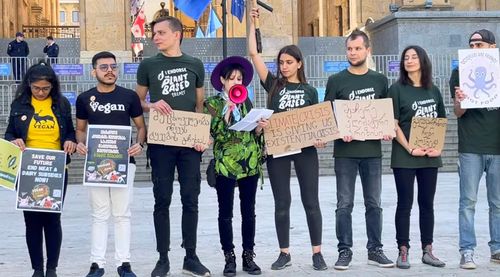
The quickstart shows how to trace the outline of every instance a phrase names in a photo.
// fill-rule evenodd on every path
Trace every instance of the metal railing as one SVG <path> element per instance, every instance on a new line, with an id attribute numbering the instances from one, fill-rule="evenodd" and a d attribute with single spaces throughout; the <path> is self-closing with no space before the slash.
<path id="1" fill-rule="evenodd" d="M 22 29 L 25 37 L 28 38 L 44 38 L 50 35 L 55 38 L 80 38 L 80 26 L 45 26 L 27 25 L 23 25 Z"/>
<path id="2" fill-rule="evenodd" d="M 60 57 L 56 64 L 65 65 L 80 65 L 81 74 L 71 75 L 59 75 L 62 92 L 75 92 L 77 95 L 95 86 L 96 82 L 95 78 L 91 75 L 92 67 L 90 63 L 81 63 L 80 58 L 70 57 Z M 332 74 L 325 64 L 333 61 L 341 63 L 346 61 L 346 57 L 342 55 L 331 56 L 325 55 L 314 55 L 305 57 L 306 76 L 309 83 L 320 91 L 324 91 L 328 77 Z M 12 73 L 12 65 L 13 59 L 9 57 L 0 57 L 0 91 L 2 96 L 1 100 L 0 115 L 8 115 L 9 109 L 18 83 L 20 78 L 15 79 Z M 430 57 L 433 64 L 433 74 L 434 82 L 440 89 L 446 105 L 451 105 L 452 101 L 450 95 L 448 82 L 452 67 L 452 61 L 457 57 L 450 55 L 434 55 Z M 373 69 L 387 76 L 390 84 L 394 83 L 399 78 L 399 71 L 394 69 L 394 65 L 399 63 L 399 56 L 393 55 L 378 55 L 372 57 L 373 63 Z M 219 56 L 204 56 L 200 58 L 206 67 L 205 88 L 207 97 L 217 93 L 210 84 L 211 70 L 223 58 Z M 257 74 L 254 74 L 254 78 L 249 87 L 254 96 L 254 105 L 257 107 L 266 107 L 267 94 L 260 84 Z M 124 72 L 124 64 L 121 64 L 117 84 L 130 89 L 135 89 L 136 83 L 136 75 Z M 25 58 L 26 68 L 32 65 L 38 63 L 41 58 Z M 265 63 L 275 63 L 275 57 L 264 57 Z M 10 67 L 11 73 L 6 75 L 4 71 L 5 67 Z"/>

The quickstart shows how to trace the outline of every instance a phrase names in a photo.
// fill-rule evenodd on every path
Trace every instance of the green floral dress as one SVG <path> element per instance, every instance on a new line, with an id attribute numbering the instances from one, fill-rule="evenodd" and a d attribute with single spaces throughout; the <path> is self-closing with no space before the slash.
<path id="1" fill-rule="evenodd" d="M 225 106 L 225 101 L 220 95 L 207 98 L 205 104 L 205 112 L 212 114 L 211 129 L 211 135 L 214 141 L 213 149 L 215 161 L 215 170 L 217 175 L 222 175 L 228 178 L 238 180 L 249 176 L 253 176 L 261 173 L 261 138 L 253 132 L 237 131 L 230 130 L 229 127 L 235 123 L 232 115 L 228 125 L 223 118 L 222 112 Z M 252 108 L 252 103 L 248 100 L 239 105 L 240 113 L 242 118 L 247 115 Z"/>

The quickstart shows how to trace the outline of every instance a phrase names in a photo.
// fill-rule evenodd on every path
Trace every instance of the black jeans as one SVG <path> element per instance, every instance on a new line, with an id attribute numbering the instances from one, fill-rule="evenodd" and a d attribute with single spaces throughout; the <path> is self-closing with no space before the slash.
<path id="1" fill-rule="evenodd" d="M 352 212 L 354 204 L 355 186 L 358 170 L 360 176 L 363 189 L 363 193 L 365 209 L 365 218 L 368 241 L 366 246 L 369 251 L 382 247 L 381 239 L 382 225 L 381 190 L 381 175 L 382 169 L 381 162 L 381 158 L 335 158 L 335 167 L 337 191 L 336 230 L 339 251 L 353 246 L 352 233 Z"/>
<path id="2" fill-rule="evenodd" d="M 398 248 L 403 245 L 409 248 L 409 242 L 410 216 L 413 203 L 414 187 L 414 181 L 416 176 L 418 187 L 419 223 L 420 227 L 422 248 L 433 243 L 434 216 L 433 203 L 436 189 L 438 168 L 421 168 L 415 169 L 397 168 L 393 168 L 398 197 L 397 207 L 395 216 L 396 236 Z"/>
<path id="3" fill-rule="evenodd" d="M 259 175 L 249 176 L 236 181 L 220 175 L 216 179 L 216 187 L 219 206 L 218 223 L 220 239 L 223 251 L 230 251 L 234 249 L 233 238 L 233 230 L 232 226 L 233 210 L 235 183 L 237 182 L 239 191 L 240 207 L 242 222 L 241 228 L 242 236 L 242 246 L 244 250 L 253 250 L 254 246 L 255 230 L 255 202 L 257 186 Z"/>
<path id="4" fill-rule="evenodd" d="M 62 231 L 60 218 L 62 214 L 58 213 L 24 211 L 24 217 L 26 229 L 26 241 L 30 257 L 32 268 L 35 270 L 44 270 L 43 242 L 44 236 L 47 256 L 47 260 L 46 269 L 57 269 L 62 241 Z M 63 198 L 65 197 L 68 177 L 66 169 Z"/>
<path id="5" fill-rule="evenodd" d="M 319 246 L 322 242 L 322 216 L 319 203 L 318 191 L 319 175 L 319 168 L 317 150 L 313 147 L 302 148 L 302 152 L 297 154 L 276 158 L 269 157 L 267 160 L 267 167 L 272 189 L 275 202 L 275 225 L 280 248 L 289 248 L 290 212 L 291 198 L 290 187 L 291 163 L 293 160 L 300 188 L 302 202 L 305 210 L 311 243 L 312 246 Z"/>
<path id="6" fill-rule="evenodd" d="M 152 171 L 153 192 L 155 200 L 154 211 L 154 221 L 157 244 L 157 251 L 160 253 L 168 253 L 170 246 L 170 227 L 169 208 L 173 191 L 173 186 L 175 169 L 177 166 L 178 177 L 182 206 L 182 235 L 183 241 L 182 246 L 187 250 L 196 248 L 196 242 L 198 218 L 198 197 L 200 193 L 200 184 L 201 180 L 200 171 L 201 153 L 191 148 L 150 144 L 148 150 L 150 155 Z"/>

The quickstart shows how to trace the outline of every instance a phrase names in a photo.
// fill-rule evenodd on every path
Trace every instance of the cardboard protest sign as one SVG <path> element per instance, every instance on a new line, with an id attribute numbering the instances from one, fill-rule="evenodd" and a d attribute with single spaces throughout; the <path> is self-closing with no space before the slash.
<path id="1" fill-rule="evenodd" d="M 175 110 L 169 115 L 164 115 L 155 110 L 151 110 L 149 118 L 147 144 L 158 144 L 185 147 L 192 147 L 198 143 L 203 144 L 208 146 L 210 137 L 210 130 L 211 116 L 207 114 L 198 113 Z"/>
<path id="2" fill-rule="evenodd" d="M 15 190 L 15 187 L 20 166 L 22 152 L 17 146 L 10 142 L 0 138 L 0 186 L 10 190 Z"/>
<path id="3" fill-rule="evenodd" d="M 334 140 L 340 138 L 331 103 L 329 101 L 318 104 L 285 112 L 277 113 L 273 114 L 269 120 L 269 124 L 264 130 L 264 134 L 267 152 L 269 155 L 277 155 L 288 152 L 296 151 L 302 148 L 314 145 L 318 138 L 325 142 Z"/>
<path id="4" fill-rule="evenodd" d="M 84 185 L 89 186 L 118 187 L 127 187 L 128 179 L 127 180 L 128 172 L 129 156 L 127 152 L 130 146 L 131 136 L 131 126 L 101 125 L 88 125 L 86 146 L 88 150 L 84 166 Z"/>
<path id="5" fill-rule="evenodd" d="M 458 51 L 459 57 L 459 71 L 460 89 L 468 96 L 461 103 L 461 108 L 465 109 L 472 108 L 477 108 L 500 107 L 500 70 L 499 49 L 495 48 L 490 48 L 486 49 L 464 49 Z"/>
<path id="6" fill-rule="evenodd" d="M 66 161 L 66 153 L 62 151 L 42 149 L 36 149 L 26 148 L 22 155 L 17 193 L 16 209 L 32 211 L 61 213 L 63 206 L 64 185 Z"/>
<path id="7" fill-rule="evenodd" d="M 392 101 L 389 97 L 384 99 L 364 100 L 356 100 L 352 101 L 348 100 L 335 100 L 334 104 L 335 108 L 335 114 L 341 137 L 348 136 L 352 136 L 354 140 L 377 140 L 382 139 L 384 135 L 391 135 L 395 138 L 395 125 Z"/>
<path id="8" fill-rule="evenodd" d="M 437 118 L 417 117 L 413 117 L 412 120 L 410 132 L 409 146 L 413 149 L 416 148 L 433 148 L 437 150 L 442 151 L 444 146 L 446 129 L 447 125 L 447 118 Z"/>

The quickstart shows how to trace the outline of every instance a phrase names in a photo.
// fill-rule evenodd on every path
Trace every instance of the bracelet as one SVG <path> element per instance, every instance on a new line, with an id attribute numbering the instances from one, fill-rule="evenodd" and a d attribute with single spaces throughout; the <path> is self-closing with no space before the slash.
<path id="1" fill-rule="evenodd" d="M 413 151 L 416 149 L 411 149 L 410 154 L 411 155 L 413 155 Z"/>
<path id="2" fill-rule="evenodd" d="M 144 149 L 144 143 L 137 143 L 142 147 L 140 148 Z"/>

